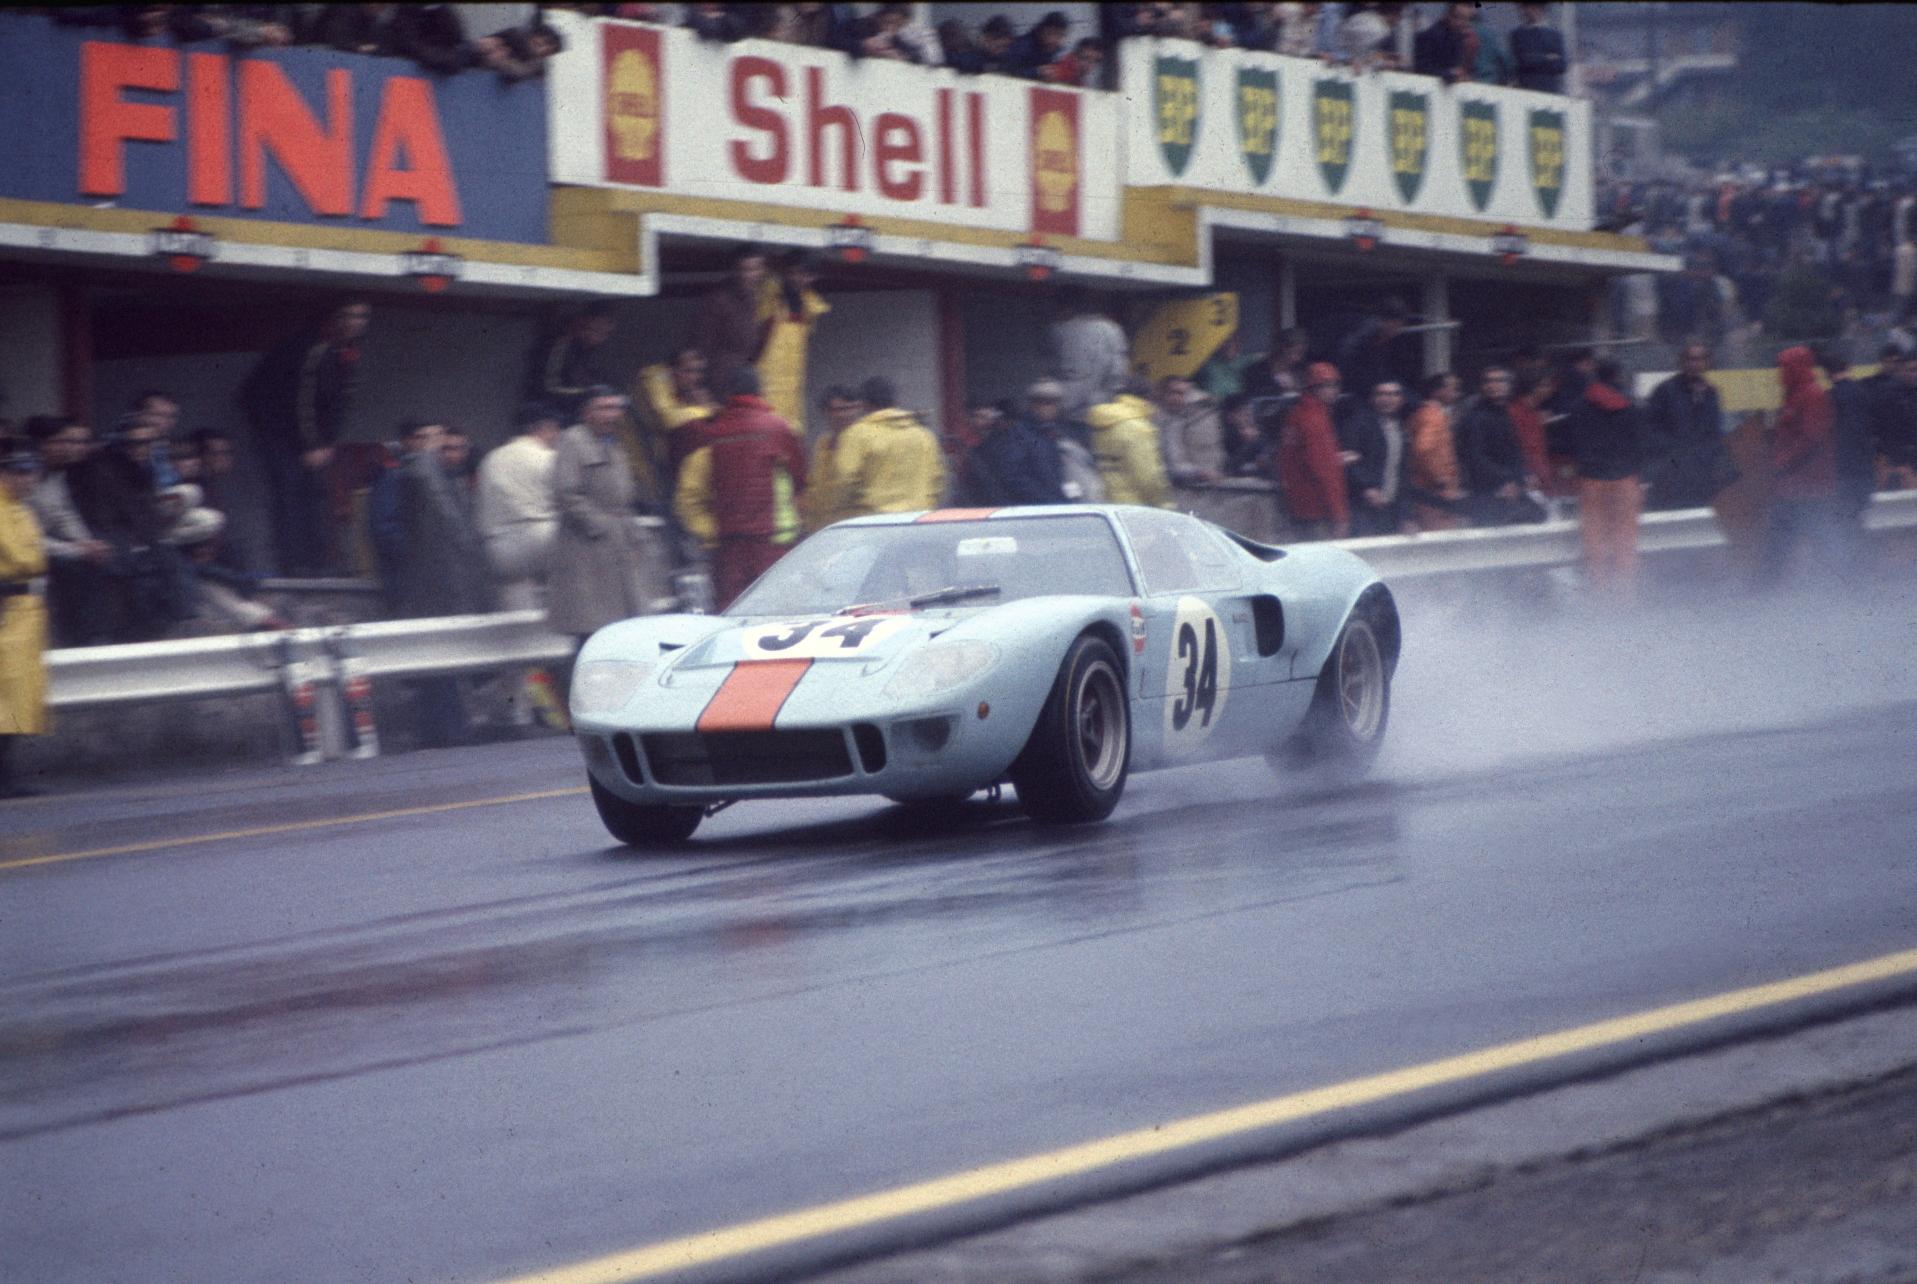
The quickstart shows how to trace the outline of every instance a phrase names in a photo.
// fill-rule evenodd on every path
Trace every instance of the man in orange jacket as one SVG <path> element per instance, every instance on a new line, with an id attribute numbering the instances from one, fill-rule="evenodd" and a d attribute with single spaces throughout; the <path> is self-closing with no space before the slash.
<path id="1" fill-rule="evenodd" d="M 1284 420 L 1279 443 L 1278 479 L 1287 510 L 1303 539 L 1344 538 L 1350 534 L 1350 519 L 1344 467 L 1330 409 L 1339 396 L 1340 375 L 1336 367 L 1327 362 L 1315 362 L 1307 369 L 1305 391 Z"/>

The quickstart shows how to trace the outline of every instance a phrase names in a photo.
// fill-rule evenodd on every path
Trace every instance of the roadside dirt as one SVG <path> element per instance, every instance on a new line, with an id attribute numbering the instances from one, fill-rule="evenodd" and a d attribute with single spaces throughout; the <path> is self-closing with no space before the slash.
<path id="1" fill-rule="evenodd" d="M 1666 1284 L 1682 1281 L 1813 1284 L 1917 1284 L 1917 1067 L 1860 1086 L 1816 1097 L 1784 1099 L 1750 1111 L 1649 1136 L 1609 1150 L 1576 1154 L 1496 1173 L 1468 1188 L 1428 1193 L 1284 1230 L 1204 1254 L 1096 1277 L 1126 1284 L 1245 1284 L 1300 1280 L 1318 1284 L 1383 1284 L 1390 1281 L 1531 1281 Z"/>

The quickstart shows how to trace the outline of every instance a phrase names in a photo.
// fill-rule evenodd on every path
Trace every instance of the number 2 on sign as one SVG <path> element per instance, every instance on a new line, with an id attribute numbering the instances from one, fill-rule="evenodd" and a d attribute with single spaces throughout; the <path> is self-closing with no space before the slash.
<path id="1" fill-rule="evenodd" d="M 1216 622 L 1208 617 L 1203 621 L 1204 633 L 1202 646 L 1193 623 L 1187 622 L 1180 625 L 1176 645 L 1178 658 L 1185 666 L 1182 678 L 1183 693 L 1175 703 L 1173 711 L 1173 730 L 1183 731 L 1196 713 L 1202 713 L 1200 727 L 1209 727 L 1216 701 L 1218 672 Z"/>

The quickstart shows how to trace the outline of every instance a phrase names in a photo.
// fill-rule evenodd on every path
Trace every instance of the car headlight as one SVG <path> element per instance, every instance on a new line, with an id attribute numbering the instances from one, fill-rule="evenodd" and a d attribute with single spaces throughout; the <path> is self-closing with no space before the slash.
<path id="1" fill-rule="evenodd" d="M 655 666 L 650 663 L 619 660 L 598 660 L 581 663 L 573 674 L 569 703 L 574 716 L 614 713 L 624 707 L 653 673 Z"/>
<path id="2" fill-rule="evenodd" d="M 928 647 L 906 658 L 887 684 L 884 692 L 888 697 L 909 699 L 934 695 L 973 679 L 991 667 L 1000 657 L 996 645 L 981 641 L 963 641 Z"/>

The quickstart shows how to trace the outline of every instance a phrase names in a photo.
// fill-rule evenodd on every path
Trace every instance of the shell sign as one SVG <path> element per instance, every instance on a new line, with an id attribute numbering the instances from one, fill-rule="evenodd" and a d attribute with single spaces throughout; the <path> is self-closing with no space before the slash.
<path id="1" fill-rule="evenodd" d="M 659 31 L 629 26 L 608 26 L 603 42 L 607 173 L 611 181 L 654 187 L 665 185 L 664 146 L 665 118 Z"/>
<path id="2" fill-rule="evenodd" d="M 1030 152 L 1032 159 L 1032 227 L 1035 232 L 1063 236 L 1079 235 L 1081 152 L 1077 94 L 1033 87 L 1029 115 L 1032 125 Z"/>
<path id="3" fill-rule="evenodd" d="M 868 58 L 854 60 L 835 50 L 753 39 L 729 43 L 698 40 L 690 30 L 551 12 L 568 45 L 549 66 L 549 179 L 561 186 L 623 186 L 708 203 L 681 215 L 780 223 L 775 207 L 831 214 L 825 225 L 890 219 L 1056 239 L 1116 240 L 1119 232 L 1119 99 L 1113 95 Z"/>

